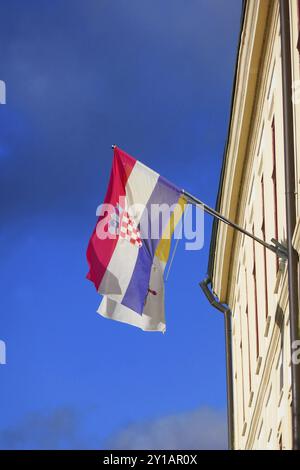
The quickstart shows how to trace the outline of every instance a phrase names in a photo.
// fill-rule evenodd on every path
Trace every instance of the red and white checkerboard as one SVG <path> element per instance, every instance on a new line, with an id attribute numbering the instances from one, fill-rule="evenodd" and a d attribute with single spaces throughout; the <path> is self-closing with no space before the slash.
<path id="1" fill-rule="evenodd" d="M 139 230 L 135 222 L 129 215 L 127 211 L 124 211 L 122 214 L 120 224 L 119 235 L 120 237 L 128 240 L 132 245 L 137 246 L 140 248 L 142 245 L 141 235 Z"/>

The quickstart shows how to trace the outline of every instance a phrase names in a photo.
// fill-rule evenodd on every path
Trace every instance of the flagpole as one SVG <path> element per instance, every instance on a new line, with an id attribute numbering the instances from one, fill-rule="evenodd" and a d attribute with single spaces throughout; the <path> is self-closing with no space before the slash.
<path id="1" fill-rule="evenodd" d="M 183 189 L 182 188 L 182 193 L 185 197 L 187 201 L 196 206 L 200 206 L 206 212 L 212 216 L 238 231 L 249 237 L 274 253 L 280 258 L 287 260 L 288 256 L 286 247 L 284 246 L 274 238 L 270 239 L 273 244 L 268 243 L 254 235 L 230 220 L 225 217 L 217 211 L 209 206 L 199 199 Z M 110 146 L 113 150 L 117 147 L 114 143 Z"/>
<path id="2" fill-rule="evenodd" d="M 209 206 L 196 197 L 184 190 L 182 190 L 183 195 L 186 197 L 187 201 L 196 206 L 201 206 L 204 211 L 226 224 L 237 230 L 245 235 L 249 237 L 274 253 L 280 258 L 287 259 L 287 251 L 285 247 L 275 239 L 271 239 L 272 245 L 259 238 L 225 217 L 214 209 Z"/>

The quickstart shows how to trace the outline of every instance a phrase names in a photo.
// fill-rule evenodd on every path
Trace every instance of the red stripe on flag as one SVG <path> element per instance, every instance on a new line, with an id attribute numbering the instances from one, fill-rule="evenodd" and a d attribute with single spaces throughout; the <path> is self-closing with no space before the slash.
<path id="1" fill-rule="evenodd" d="M 112 256 L 119 237 L 117 236 L 113 239 L 109 238 L 99 239 L 96 232 L 97 223 L 105 216 L 101 216 L 98 220 L 88 245 L 87 252 L 87 258 L 89 266 L 89 271 L 86 277 L 93 282 L 97 290 L 99 287 L 105 272 Z M 135 159 L 123 151 L 116 147 L 115 146 L 112 168 L 108 187 L 104 202 L 106 204 L 111 204 L 114 208 L 121 197 L 126 195 L 126 183 L 136 162 Z"/>

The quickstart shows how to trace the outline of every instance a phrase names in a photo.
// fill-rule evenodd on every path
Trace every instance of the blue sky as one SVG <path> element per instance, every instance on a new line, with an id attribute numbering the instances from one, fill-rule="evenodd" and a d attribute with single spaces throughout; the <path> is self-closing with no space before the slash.
<path id="1" fill-rule="evenodd" d="M 179 246 L 166 287 L 167 334 L 146 333 L 127 325 L 106 320 L 95 313 L 100 300 L 92 284 L 85 279 L 87 268 L 85 250 L 95 222 L 95 211 L 105 194 L 112 158 L 110 146 L 114 143 L 176 184 L 214 206 L 227 129 L 241 12 L 241 0 L 97 0 L 33 1 L 10 0 L 1 4 L 0 33 L 0 79 L 7 83 L 7 104 L 0 106 L 0 131 L 1 265 L 0 338 L 7 344 L 7 364 L 0 367 L 0 448 L 59 448 L 154 447 L 222 447 L 226 445 L 225 426 L 226 395 L 223 316 L 209 306 L 198 285 L 206 274 L 211 226 L 210 216 L 205 216 L 205 245 L 200 252 L 185 251 L 183 242 Z"/>

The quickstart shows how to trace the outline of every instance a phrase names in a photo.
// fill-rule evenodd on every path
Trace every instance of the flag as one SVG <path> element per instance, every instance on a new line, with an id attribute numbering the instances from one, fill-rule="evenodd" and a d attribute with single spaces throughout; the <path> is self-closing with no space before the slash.
<path id="1" fill-rule="evenodd" d="M 146 331 L 165 331 L 164 286 L 163 274 L 169 257 L 172 233 L 184 212 L 186 202 L 181 190 L 158 174 L 115 146 L 110 180 L 104 203 L 101 207 L 98 221 L 88 244 L 87 255 L 89 270 L 87 278 L 93 282 L 98 292 L 104 296 L 98 310 L 102 316 L 134 325 Z"/>

